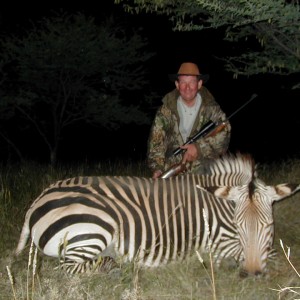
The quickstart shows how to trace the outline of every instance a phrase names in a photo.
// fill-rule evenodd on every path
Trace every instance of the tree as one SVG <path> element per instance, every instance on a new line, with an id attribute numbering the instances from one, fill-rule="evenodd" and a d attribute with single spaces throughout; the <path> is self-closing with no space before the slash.
<path id="1" fill-rule="evenodd" d="M 0 40 L 1 50 L 1 89 L 0 118 L 2 122 L 15 120 L 24 128 L 34 128 L 49 149 L 51 163 L 56 163 L 59 144 L 65 128 L 79 122 L 97 124 L 105 128 L 116 128 L 122 124 L 131 123 L 144 124 L 147 120 L 147 115 L 140 109 L 138 101 L 134 98 L 136 91 L 146 87 L 145 72 L 142 66 L 153 56 L 145 51 L 146 41 L 134 30 L 129 31 L 121 24 L 117 24 L 113 18 L 109 18 L 97 26 L 95 20 L 82 14 L 71 14 L 59 13 L 53 17 L 45 18 L 36 24 L 23 35 L 17 35 L 5 37 Z M 8 135 L 1 131 L 3 137 Z M 12 141 L 5 137 L 6 142 Z"/>
<path id="2" fill-rule="evenodd" d="M 203 30 L 209 28 L 214 28 L 224 30 L 224 40 L 236 43 L 244 46 L 236 48 L 233 55 L 225 58 L 226 69 L 234 74 L 234 78 L 240 75 L 252 75 L 262 73 L 281 75 L 299 74 L 300 70 L 300 18 L 299 1 L 295 0 L 204 0 L 136 0 L 132 1 L 120 0 L 116 0 L 115 3 L 123 3 L 125 11 L 139 13 L 143 11 L 167 15 L 174 25 L 174 30 L 186 31 L 195 30 Z M 298 78 L 293 84 L 293 88 L 300 88 L 300 83 Z"/>

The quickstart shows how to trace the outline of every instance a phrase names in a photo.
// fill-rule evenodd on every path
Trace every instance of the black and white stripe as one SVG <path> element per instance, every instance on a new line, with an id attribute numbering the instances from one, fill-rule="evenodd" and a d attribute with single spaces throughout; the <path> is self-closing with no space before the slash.
<path id="1" fill-rule="evenodd" d="M 68 272 L 81 272 L 93 267 L 99 256 L 108 257 L 98 265 L 102 266 L 104 261 L 111 263 L 114 260 L 124 262 L 133 260 L 140 265 L 154 267 L 176 260 L 181 260 L 196 250 L 206 251 L 208 240 L 212 240 L 212 248 L 217 262 L 226 257 L 233 257 L 237 260 L 244 260 L 243 269 L 250 273 L 259 273 L 265 270 L 265 257 L 271 249 L 273 238 L 272 202 L 283 198 L 298 190 L 299 186 L 280 185 L 275 187 L 267 186 L 254 176 L 254 165 L 252 159 L 246 156 L 239 155 L 226 157 L 217 161 L 209 167 L 208 175 L 193 174 L 155 180 L 135 177 L 77 177 L 57 182 L 44 191 L 34 202 L 27 213 L 16 253 L 20 253 L 25 246 L 30 235 L 35 243 L 44 254 L 55 257 L 60 257 Z M 210 232 L 210 237 L 204 223 L 203 210 L 207 216 Z M 257 246 L 252 246 L 255 259 L 248 249 L 250 242 L 257 242 Z M 253 228 L 258 232 L 257 236 L 253 236 Z M 251 266 L 250 260 L 258 262 Z"/>

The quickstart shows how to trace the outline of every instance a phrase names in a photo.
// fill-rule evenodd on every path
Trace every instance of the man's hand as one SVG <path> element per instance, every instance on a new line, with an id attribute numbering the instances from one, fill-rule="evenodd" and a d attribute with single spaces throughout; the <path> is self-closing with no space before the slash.
<path id="1" fill-rule="evenodd" d="M 159 178 L 162 174 L 162 172 L 163 171 L 157 170 L 153 172 L 152 178 L 155 179 Z"/>
<path id="2" fill-rule="evenodd" d="M 180 147 L 181 149 L 185 149 L 187 151 L 184 154 L 182 162 L 184 165 L 187 162 L 191 162 L 196 160 L 198 158 L 198 154 L 197 147 L 196 148 L 195 144 L 189 144 Z"/>

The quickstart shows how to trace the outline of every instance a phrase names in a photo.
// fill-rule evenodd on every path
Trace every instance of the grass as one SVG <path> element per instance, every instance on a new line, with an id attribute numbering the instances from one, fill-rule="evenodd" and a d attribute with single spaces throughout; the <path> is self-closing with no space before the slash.
<path id="1" fill-rule="evenodd" d="M 145 270 L 138 269 L 134 263 L 121 266 L 120 271 L 107 274 L 69 275 L 60 270 L 53 269 L 58 265 L 58 260 L 43 256 L 32 247 L 28 246 L 21 256 L 15 258 L 12 253 L 16 247 L 26 211 L 32 202 L 40 193 L 46 187 L 57 180 L 78 175 L 113 175 L 150 176 L 144 162 L 134 163 L 130 161 L 124 162 L 119 161 L 113 162 L 108 161 L 94 164 L 85 163 L 74 165 L 53 167 L 32 162 L 28 162 L 22 165 L 1 166 L 0 175 L 0 226 L 1 230 L 0 243 L 0 299 L 40 299 L 67 299 L 109 299 L 137 300 L 176 299 L 181 300 L 190 299 L 241 299 L 245 300 L 260 299 L 296 299 L 300 296 L 287 287 L 292 287 L 299 293 L 300 279 L 296 270 L 300 270 L 300 193 L 293 196 L 274 205 L 275 233 L 274 246 L 278 253 L 276 260 L 270 262 L 268 275 L 261 277 L 251 277 L 244 279 L 239 279 L 239 269 L 226 262 L 218 269 L 210 265 L 210 254 L 201 254 L 202 263 L 197 253 L 182 263 L 173 263 L 163 267 Z M 288 182 L 300 183 L 300 160 L 291 159 L 271 164 L 263 164 L 258 167 L 259 177 L 269 184 L 274 184 Z M 281 241 L 285 244 L 284 248 L 287 252 L 283 251 Z"/>
<path id="2" fill-rule="evenodd" d="M 282 287 L 280 285 L 278 289 L 274 289 L 274 291 L 277 291 L 280 296 L 286 294 L 286 293 L 296 295 L 294 296 L 299 297 L 300 293 L 300 286 L 286 286 Z M 286 259 L 300 280 L 300 274 L 291 261 L 291 251 L 290 247 L 284 245 L 282 241 L 281 239 L 280 242 L 281 247 Z"/>

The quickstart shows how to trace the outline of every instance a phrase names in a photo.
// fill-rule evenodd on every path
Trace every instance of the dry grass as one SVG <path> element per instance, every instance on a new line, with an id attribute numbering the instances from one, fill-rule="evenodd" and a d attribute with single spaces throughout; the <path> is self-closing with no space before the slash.
<path id="1" fill-rule="evenodd" d="M 1 256 L 0 265 L 0 299 L 54 299 L 90 299 L 156 300 L 214 299 L 214 290 L 216 299 L 240 299 L 244 300 L 261 299 L 296 299 L 300 296 L 285 287 L 300 287 L 300 281 L 299 276 L 291 266 L 290 261 L 296 270 L 300 270 L 300 204 L 300 193 L 274 205 L 275 226 L 275 247 L 278 253 L 276 260 L 269 263 L 269 273 L 265 276 L 240 279 L 238 269 L 229 263 L 225 264 L 218 269 L 211 270 L 209 254 L 203 255 L 204 265 L 200 262 L 197 253 L 182 263 L 173 263 L 161 268 L 142 270 L 138 269 L 134 263 L 121 266 L 121 269 L 107 274 L 75 275 L 71 276 L 60 270 L 54 270 L 58 263 L 55 259 L 45 257 L 38 253 L 35 260 L 35 248 L 29 246 L 20 257 L 14 258 L 13 252 L 17 244 L 25 212 L 33 199 L 50 183 L 58 179 L 79 175 L 104 175 L 113 174 L 146 175 L 146 170 L 141 163 L 138 167 L 129 164 L 123 167 L 119 164 L 115 167 L 111 163 L 106 170 L 101 164 L 97 166 L 83 166 L 66 169 L 62 168 L 52 169 L 46 166 L 29 165 L 18 167 L 12 167 L 1 172 L 0 215 L 1 234 L 0 243 Z M 300 160 L 293 159 L 288 161 L 272 165 L 259 165 L 259 177 L 263 179 L 269 184 L 288 182 L 300 183 Z M 279 241 L 282 240 L 285 248 L 290 247 L 291 251 L 287 259 Z M 214 275 L 214 287 L 211 280 L 212 270 Z M 7 266 L 11 275 L 9 278 Z"/>

